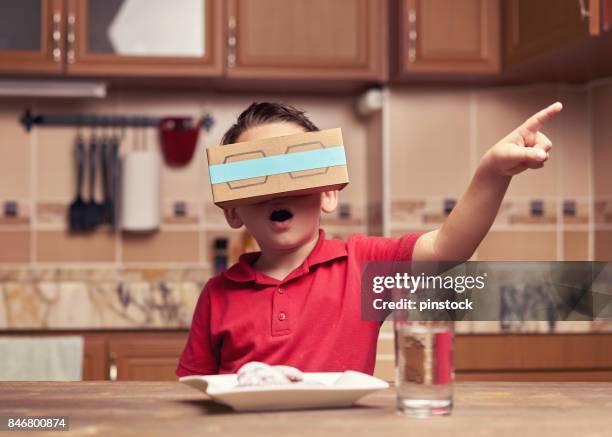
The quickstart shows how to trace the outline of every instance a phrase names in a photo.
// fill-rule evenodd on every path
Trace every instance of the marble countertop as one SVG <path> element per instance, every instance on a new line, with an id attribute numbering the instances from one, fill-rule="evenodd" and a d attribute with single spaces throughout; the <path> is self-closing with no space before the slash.
<path id="1" fill-rule="evenodd" d="M 189 328 L 193 311 L 202 287 L 210 275 L 208 271 L 200 268 L 184 269 L 60 269 L 46 268 L 37 270 L 27 269 L 0 270 L 0 329 L 132 329 Z"/>
<path id="2" fill-rule="evenodd" d="M 67 268 L 63 266 L 38 268 L 0 268 L 0 331 L 27 330 L 130 330 L 189 329 L 194 308 L 203 285 L 212 274 L 208 269 L 198 266 L 190 268 Z M 463 334 L 531 333 L 579 333 L 612 332 L 612 322 L 572 321 L 558 322 L 552 326 L 547 322 L 489 322 L 456 322 L 456 333 Z"/>

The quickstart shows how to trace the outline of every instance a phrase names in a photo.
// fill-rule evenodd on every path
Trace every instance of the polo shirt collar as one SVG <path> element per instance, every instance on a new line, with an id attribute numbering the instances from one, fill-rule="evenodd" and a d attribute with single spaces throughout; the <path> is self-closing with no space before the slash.
<path id="1" fill-rule="evenodd" d="M 345 242 L 338 240 L 325 240 L 325 233 L 323 229 L 319 229 L 319 235 L 317 243 L 304 262 L 286 277 L 283 282 L 265 275 L 253 268 L 253 265 L 260 255 L 261 252 L 251 252 L 240 255 L 238 262 L 223 273 L 226 278 L 234 282 L 253 282 L 263 285 L 276 285 L 280 283 L 288 281 L 309 272 L 311 267 L 320 264 L 339 258 L 348 256 Z"/>

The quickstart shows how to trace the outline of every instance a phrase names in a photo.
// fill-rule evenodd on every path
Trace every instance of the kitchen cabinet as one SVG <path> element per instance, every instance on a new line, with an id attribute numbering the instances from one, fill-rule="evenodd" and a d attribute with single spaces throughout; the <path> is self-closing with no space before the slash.
<path id="1" fill-rule="evenodd" d="M 228 37 L 227 74 L 228 78 L 267 79 L 329 79 L 383 81 L 386 75 L 386 0 L 228 0 Z"/>
<path id="2" fill-rule="evenodd" d="M 2 336 L 50 336 L 54 337 L 66 335 L 70 336 L 83 335 L 83 362 L 82 379 L 86 381 L 113 380 L 130 380 L 151 381 L 176 380 L 175 370 L 181 353 L 187 341 L 188 332 L 183 330 L 177 331 L 168 330 L 158 331 L 89 331 L 81 333 L 73 331 L 64 331 L 45 330 L 41 331 L 2 331 Z"/>
<path id="3" fill-rule="evenodd" d="M 612 339 L 612 334 L 583 334 L 464 334 L 455 336 L 454 355 L 455 377 L 456 381 L 609 381 L 612 376 L 612 350 L 609 346 Z M 375 376 L 390 381 L 394 380 L 394 347 L 392 334 L 382 331 L 378 343 Z"/>
<path id="4" fill-rule="evenodd" d="M 64 36 L 63 31 L 64 25 L 63 0 L 3 0 L 0 4 L 0 73 L 12 74 L 19 73 L 58 74 L 63 71 Z"/>
<path id="5" fill-rule="evenodd" d="M 612 376 L 612 349 L 610 348 L 611 334 L 551 334 L 465 335 L 457 337 L 455 347 L 455 358 L 456 380 L 461 381 L 609 381 Z"/>
<path id="6" fill-rule="evenodd" d="M 455 337 L 454 357 L 456 380 L 461 381 L 603 381 L 612 379 L 612 333 L 582 333 L 578 334 L 460 334 Z M 188 334 L 186 330 L 154 331 L 91 331 L 80 334 L 84 339 L 83 380 L 156 381 L 176 381 L 175 370 L 181 353 L 186 343 Z M 391 382 L 394 378 L 394 340 L 391 325 L 384 324 L 378 340 L 375 376 Z M 47 330 L 39 332 L 23 331 L 4 331 L 2 336 L 44 336 L 75 335 L 74 331 L 58 331 Z"/>
<path id="7" fill-rule="evenodd" d="M 501 23 L 500 12 L 500 0 L 400 0 L 397 15 L 399 22 L 397 35 L 399 40 L 394 42 L 399 53 L 396 72 L 400 78 L 409 78 L 421 75 L 445 75 L 494 74 L 500 72 L 500 27 Z"/>
<path id="8" fill-rule="evenodd" d="M 168 380 L 176 380 L 175 370 L 177 366 L 179 357 L 186 343 L 187 334 L 161 333 L 157 334 L 153 333 L 149 335 L 109 337 L 108 348 L 111 366 L 109 370 L 110 378 L 118 380 L 157 381 Z"/>
<path id="9" fill-rule="evenodd" d="M 108 379 L 108 370 L 109 362 L 106 342 L 104 338 L 94 335 L 85 336 L 84 343 L 82 380 L 103 380 Z"/>
<path id="10" fill-rule="evenodd" d="M 523 0 L 506 0 L 505 5 L 505 34 L 504 77 L 508 83 L 544 81 L 583 82 L 611 76 L 612 72 L 612 65 L 609 61 L 610 53 L 612 49 L 612 33 L 610 27 L 612 16 L 612 0 L 543 0 L 535 2 Z"/>
<path id="11" fill-rule="evenodd" d="M 601 27 L 600 31 L 607 32 L 612 30 L 612 0 L 604 0 L 602 5 L 600 9 L 601 15 Z"/>
<path id="12" fill-rule="evenodd" d="M 66 62 L 68 74 L 103 76 L 137 76 L 141 77 L 158 76 L 213 76 L 221 74 L 221 42 L 222 4 L 220 0 L 184 0 L 180 2 L 171 2 L 160 0 L 67 0 L 66 29 Z"/>
<path id="13" fill-rule="evenodd" d="M 600 33 L 601 9 L 604 0 L 543 0 L 535 1 L 525 0 L 506 0 L 505 5 L 506 34 L 505 39 L 505 60 L 510 65 L 519 63 L 538 55 L 564 49 Z"/>

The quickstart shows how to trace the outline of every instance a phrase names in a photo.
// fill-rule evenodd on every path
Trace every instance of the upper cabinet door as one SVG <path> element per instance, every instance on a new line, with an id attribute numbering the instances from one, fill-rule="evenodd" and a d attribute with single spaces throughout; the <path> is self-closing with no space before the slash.
<path id="1" fill-rule="evenodd" d="M 227 73 L 228 77 L 282 79 L 325 79 L 384 80 L 386 73 L 384 58 L 386 47 L 386 0 L 228 0 L 228 38 Z"/>
<path id="2" fill-rule="evenodd" d="M 64 25 L 63 0 L 1 0 L 0 5 L 0 73 L 49 73 L 53 74 L 62 72 L 64 43 L 63 32 Z"/>
<path id="3" fill-rule="evenodd" d="M 601 12 L 601 20 L 600 27 L 592 26 L 596 28 L 594 30 L 599 31 L 607 32 L 612 31 L 612 0 L 603 0 L 600 8 Z M 591 33 L 595 33 L 592 29 Z"/>
<path id="4" fill-rule="evenodd" d="M 599 33 L 599 24 L 595 17 L 599 17 L 599 1 L 575 0 L 506 0 L 506 63 L 515 64 L 535 56 L 556 50 L 565 48 L 573 43 L 589 37 L 591 24 L 589 16 L 593 17 L 595 21 L 591 29 L 592 33 Z M 592 14 L 586 8 L 590 5 Z"/>
<path id="5" fill-rule="evenodd" d="M 67 31 L 67 70 L 69 74 L 107 76 L 201 76 L 221 74 L 221 28 L 222 17 L 220 0 L 68 0 Z"/>
<path id="6" fill-rule="evenodd" d="M 501 21 L 499 0 L 400 0 L 399 15 L 399 77 L 408 78 L 424 74 L 462 75 L 471 74 L 494 74 L 500 72 L 500 29 Z"/>

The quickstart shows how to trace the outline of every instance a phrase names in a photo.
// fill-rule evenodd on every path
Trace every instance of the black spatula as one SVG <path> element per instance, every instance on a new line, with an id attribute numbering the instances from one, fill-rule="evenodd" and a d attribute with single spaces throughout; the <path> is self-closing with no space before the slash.
<path id="1" fill-rule="evenodd" d="M 68 213 L 69 227 L 70 231 L 76 232 L 84 230 L 84 213 L 87 207 L 87 206 L 82 197 L 82 188 L 84 168 L 84 146 L 82 137 L 78 135 L 75 142 L 75 157 L 77 173 L 76 196 L 72 203 L 70 204 Z"/>
<path id="2" fill-rule="evenodd" d="M 84 222 L 86 230 L 94 230 L 100 222 L 100 205 L 96 202 L 95 197 L 96 166 L 97 154 L 97 145 L 95 137 L 93 135 L 89 145 L 89 169 L 88 167 L 89 175 L 89 201 L 86 206 L 84 214 Z"/>
<path id="3" fill-rule="evenodd" d="M 101 169 L 102 175 L 103 201 L 101 207 L 101 223 L 105 223 L 112 224 L 113 220 L 112 213 L 113 206 L 112 205 L 110 169 L 110 162 L 111 144 L 104 140 L 101 145 L 101 160 L 102 164 Z"/>

